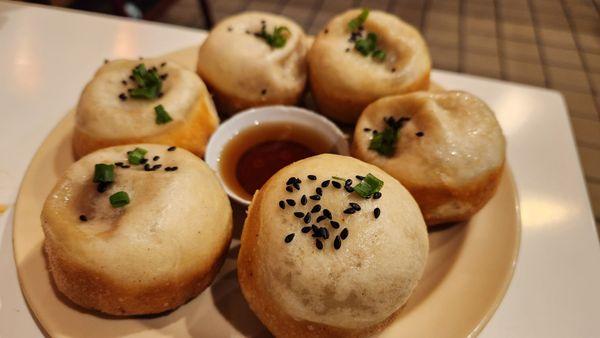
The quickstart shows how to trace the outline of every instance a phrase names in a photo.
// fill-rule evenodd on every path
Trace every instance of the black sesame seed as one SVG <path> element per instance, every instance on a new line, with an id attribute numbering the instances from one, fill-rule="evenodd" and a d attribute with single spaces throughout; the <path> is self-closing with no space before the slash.
<path id="1" fill-rule="evenodd" d="M 323 248 L 323 243 L 318 239 L 317 238 L 315 244 L 317 248 L 317 249 L 322 250 Z"/>
<path id="2" fill-rule="evenodd" d="M 332 181 L 331 183 L 333 187 L 337 188 L 335 189 L 339 189 L 341 188 L 341 184 L 337 181 Z"/>
<path id="3" fill-rule="evenodd" d="M 293 185 L 293 186 L 296 190 L 300 190 L 300 184 L 297 182 L 296 181 Z"/>
<path id="4" fill-rule="evenodd" d="M 131 76 L 130 74 L 129 78 L 131 81 L 135 81 L 135 79 L 132 74 Z"/>
<path id="5" fill-rule="evenodd" d="M 312 224 L 311 227 L 311 229 L 314 233 L 319 232 L 319 227 L 318 227 L 314 224 Z"/>
<path id="6" fill-rule="evenodd" d="M 104 59 L 104 64 L 106 64 L 110 61 L 108 59 Z"/>
<path id="7" fill-rule="evenodd" d="M 168 148 L 167 151 L 175 151 L 176 149 L 176 147 L 174 146 L 172 146 Z"/>
<path id="8" fill-rule="evenodd" d="M 311 231 L 311 227 L 310 226 L 306 226 L 301 229 L 302 233 L 309 233 L 307 232 Z"/>
<path id="9" fill-rule="evenodd" d="M 375 192 L 375 194 L 374 192 L 372 196 L 373 198 L 374 199 L 378 199 L 382 197 L 382 196 L 381 192 Z"/>
<path id="10" fill-rule="evenodd" d="M 346 52 L 350 52 L 350 48 L 346 48 L 345 51 Z"/>
<path id="11" fill-rule="evenodd" d="M 295 235 L 294 233 L 290 233 L 292 234 L 288 234 L 285 238 L 285 243 L 290 243 L 293 239 Z"/>
<path id="12" fill-rule="evenodd" d="M 289 192 L 293 192 L 293 187 L 291 186 L 287 186 L 285 190 Z"/>
<path id="13" fill-rule="evenodd" d="M 352 202 L 348 204 L 352 207 L 351 208 L 357 211 L 360 211 L 361 209 L 360 205 L 356 203 Z"/>
<path id="14" fill-rule="evenodd" d="M 321 227 L 320 229 L 321 233 L 322 236 L 325 240 L 329 238 L 329 232 L 325 227 Z"/>
<path id="15" fill-rule="evenodd" d="M 114 165 L 118 167 L 121 167 L 125 164 L 122 162 L 115 162 Z"/>
<path id="16" fill-rule="evenodd" d="M 373 135 L 377 135 L 378 133 L 378 131 L 377 130 L 373 130 L 372 133 Z"/>
<path id="17" fill-rule="evenodd" d="M 315 200 L 320 200 L 321 198 L 321 196 L 317 195 L 313 195 L 309 197 L 310 199 Z"/>
<path id="18" fill-rule="evenodd" d="M 306 205 L 307 203 L 307 199 L 306 195 L 303 195 L 301 198 L 301 203 L 302 205 Z"/>
<path id="19" fill-rule="evenodd" d="M 161 168 L 162 166 L 161 164 L 157 164 L 153 166 L 152 169 L 153 170 L 157 170 Z"/>
<path id="20" fill-rule="evenodd" d="M 351 179 L 347 179 L 345 182 L 344 186 L 346 187 L 351 186 L 353 182 L 352 181 Z"/>
<path id="21" fill-rule="evenodd" d="M 323 235 L 321 231 L 321 228 L 317 228 L 316 231 L 314 228 L 313 231 L 312 237 L 315 238 L 322 237 Z"/>
<path id="22" fill-rule="evenodd" d="M 126 80 L 122 80 L 121 82 L 123 85 L 127 85 L 127 81 Z"/>
<path id="23" fill-rule="evenodd" d="M 350 193 L 354 192 L 354 188 L 351 186 L 345 186 L 345 190 L 349 193 Z"/>
<path id="24" fill-rule="evenodd" d="M 316 189 L 316 194 L 319 194 L 317 195 L 322 196 L 322 188 L 318 187 Z"/>
<path id="25" fill-rule="evenodd" d="M 228 27 L 227 29 L 230 33 L 233 29 L 232 27 Z"/>
<path id="26" fill-rule="evenodd" d="M 311 217 L 310 213 L 306 213 L 306 214 L 303 219 L 304 223 L 306 224 L 310 223 L 311 219 Z"/>
<path id="27" fill-rule="evenodd" d="M 290 206 L 295 206 L 296 204 L 296 202 L 292 199 L 286 199 L 286 203 Z"/>
<path id="28" fill-rule="evenodd" d="M 125 169 L 130 168 L 130 165 L 122 165 L 121 168 Z"/>
<path id="29" fill-rule="evenodd" d="M 391 68 L 391 72 L 395 72 L 396 70 L 396 68 Z"/>
<path id="30" fill-rule="evenodd" d="M 311 180 L 315 180 L 318 178 L 314 175 L 308 175 L 307 178 Z"/>
<path id="31" fill-rule="evenodd" d="M 285 204 L 283 200 L 280 200 L 278 204 L 281 209 L 285 209 Z"/>
<path id="32" fill-rule="evenodd" d="M 125 93 L 120 93 L 119 96 L 118 96 L 121 101 L 123 101 L 127 100 L 127 97 Z"/>
<path id="33" fill-rule="evenodd" d="M 140 164 L 147 164 L 148 160 L 149 159 L 144 158 L 140 160 Z"/>
<path id="34" fill-rule="evenodd" d="M 178 168 L 177 166 L 173 166 L 172 168 L 171 166 L 171 171 L 175 171 L 179 169 Z"/>
<path id="35" fill-rule="evenodd" d="M 420 131 L 416 133 L 416 136 L 419 137 L 423 137 L 424 136 L 424 132 Z"/>
<path id="36" fill-rule="evenodd" d="M 323 211 L 323 215 L 327 218 L 331 220 L 332 219 L 332 215 L 330 211 L 328 209 L 324 209 Z"/>
<path id="37" fill-rule="evenodd" d="M 379 208 L 375 208 L 374 211 L 374 217 L 377 219 L 380 215 L 381 212 Z"/>
<path id="38" fill-rule="evenodd" d="M 322 182 L 321 185 L 322 188 L 325 188 L 329 185 L 330 181 L 331 180 L 326 180 Z"/>
<path id="39" fill-rule="evenodd" d="M 340 236 L 340 237 L 343 241 L 344 240 L 347 238 L 349 232 L 347 228 L 345 228 L 341 231 Z"/>
<path id="40" fill-rule="evenodd" d="M 290 185 L 296 182 L 296 178 L 295 177 L 291 177 L 286 181 L 286 185 Z"/>
<path id="41" fill-rule="evenodd" d="M 82 214 L 82 215 L 79 216 L 80 221 L 85 222 L 87 222 L 88 218 L 87 220 L 87 216 Z"/>
<path id="42" fill-rule="evenodd" d="M 144 166 L 144 171 L 151 171 L 152 169 L 150 165 L 146 163 Z"/>
<path id="43" fill-rule="evenodd" d="M 166 80 L 168 76 L 168 74 L 163 74 L 161 75 L 160 76 L 161 81 L 162 80 Z"/>
<path id="44" fill-rule="evenodd" d="M 166 64 L 166 62 L 162 62 L 160 65 L 160 67 L 164 67 Z"/>
<path id="45" fill-rule="evenodd" d="M 108 188 L 110 184 L 111 183 L 105 182 L 99 182 L 97 186 L 97 190 L 100 194 L 101 193 L 105 192 Z"/>
<path id="46" fill-rule="evenodd" d="M 311 213 L 315 213 L 320 211 L 321 210 L 321 206 L 318 204 L 317 204 L 311 209 Z"/>
<path id="47" fill-rule="evenodd" d="M 250 34 L 252 33 L 248 30 L 246 30 L 245 32 L 246 34 Z"/>
<path id="48" fill-rule="evenodd" d="M 336 236 L 334 240 L 334 246 L 335 250 L 336 250 L 340 249 L 342 241 L 341 242 L 340 236 Z"/>
<path id="49" fill-rule="evenodd" d="M 365 132 L 367 132 L 371 131 L 371 128 L 363 128 L 364 133 Z"/>
<path id="50" fill-rule="evenodd" d="M 164 96 L 164 93 L 163 92 L 159 92 L 157 96 L 160 98 Z"/>
<path id="51" fill-rule="evenodd" d="M 294 216 L 296 216 L 298 218 L 302 218 L 304 217 L 304 213 L 300 212 L 294 212 Z"/>
<path id="52" fill-rule="evenodd" d="M 338 222 L 331 220 L 333 221 L 330 221 L 331 226 L 335 229 L 337 229 L 341 226 L 340 225 Z"/>
<path id="53" fill-rule="evenodd" d="M 261 95 L 266 95 L 267 91 L 267 89 L 262 89 L 261 91 Z"/>
<path id="54" fill-rule="evenodd" d="M 160 159 L 160 156 L 154 156 L 153 159 L 153 161 L 156 161 Z"/>
<path id="55" fill-rule="evenodd" d="M 317 224 L 318 223 L 322 221 L 327 218 L 326 216 L 322 215 L 320 216 L 318 216 L 316 220 Z"/>
<path id="56" fill-rule="evenodd" d="M 353 214 L 357 211 L 352 208 L 348 208 L 344 210 L 343 213 L 346 214 Z"/>

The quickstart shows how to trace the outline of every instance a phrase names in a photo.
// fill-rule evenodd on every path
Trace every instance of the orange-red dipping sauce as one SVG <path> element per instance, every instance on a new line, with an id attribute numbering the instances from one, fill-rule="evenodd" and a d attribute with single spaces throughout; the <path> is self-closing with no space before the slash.
<path id="1" fill-rule="evenodd" d="M 321 135 L 308 127 L 293 123 L 273 122 L 257 125 L 243 130 L 226 145 L 222 153 L 220 161 L 220 168 L 221 176 L 227 185 L 241 197 L 251 199 L 255 191 L 261 188 L 268 179 L 280 169 L 294 162 L 320 153 L 335 152 L 330 143 Z"/>

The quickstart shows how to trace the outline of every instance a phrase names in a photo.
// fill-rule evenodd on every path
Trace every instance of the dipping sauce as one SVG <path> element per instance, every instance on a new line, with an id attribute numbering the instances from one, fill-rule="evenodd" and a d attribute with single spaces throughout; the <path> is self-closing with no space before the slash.
<path id="1" fill-rule="evenodd" d="M 226 185 L 242 198 L 251 200 L 256 190 L 260 189 L 267 180 L 280 169 L 298 160 L 323 153 L 336 153 L 334 145 L 320 134 L 308 127 L 300 124 L 283 122 L 274 122 L 270 123 L 264 123 L 244 129 L 237 135 L 224 147 L 220 160 L 220 174 Z"/>

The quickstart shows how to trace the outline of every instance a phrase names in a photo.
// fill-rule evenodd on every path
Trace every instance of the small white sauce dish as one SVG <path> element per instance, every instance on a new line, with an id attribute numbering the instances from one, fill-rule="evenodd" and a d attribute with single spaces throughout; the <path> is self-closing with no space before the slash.
<path id="1" fill-rule="evenodd" d="M 205 161 L 217 174 L 227 194 L 234 200 L 243 205 L 248 205 L 252 201 L 237 193 L 232 187 L 228 186 L 227 180 L 222 178 L 221 163 L 221 157 L 226 146 L 233 140 L 243 131 L 248 128 L 260 128 L 261 125 L 282 122 L 289 124 L 296 124 L 300 127 L 309 128 L 331 144 L 330 148 L 336 153 L 342 155 L 349 155 L 349 147 L 347 138 L 341 130 L 331 121 L 321 115 L 302 108 L 291 106 L 276 105 L 274 106 L 267 106 L 249 109 L 238 113 L 221 124 L 211 137 L 207 145 L 205 156 Z"/>

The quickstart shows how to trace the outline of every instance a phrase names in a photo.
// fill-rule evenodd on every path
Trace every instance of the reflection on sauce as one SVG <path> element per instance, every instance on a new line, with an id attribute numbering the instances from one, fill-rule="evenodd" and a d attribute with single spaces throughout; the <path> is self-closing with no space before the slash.
<path id="1" fill-rule="evenodd" d="M 317 154 L 335 151 L 334 146 L 320 134 L 305 126 L 287 122 L 274 122 L 257 125 L 243 130 L 226 145 L 221 155 L 220 162 L 220 172 L 225 184 L 240 196 L 249 200 L 257 189 L 260 189 L 267 180 L 280 169 L 294 162 Z"/>

